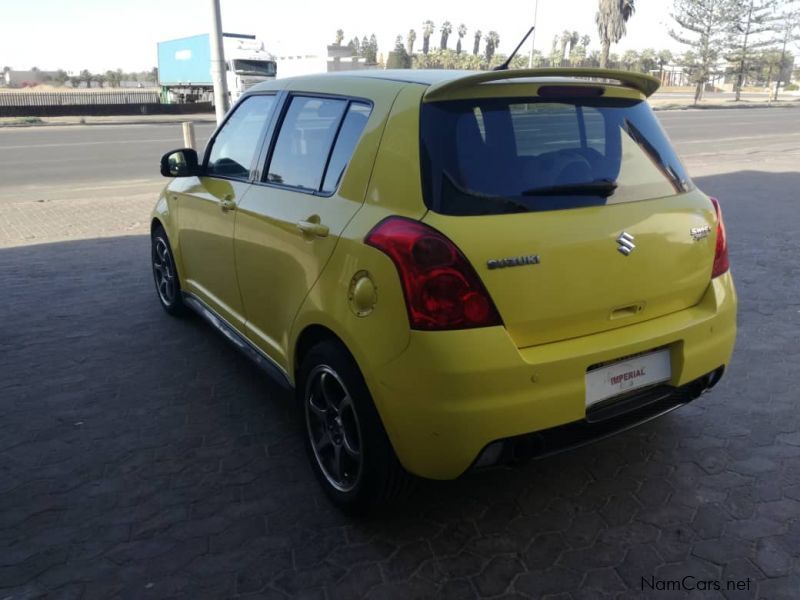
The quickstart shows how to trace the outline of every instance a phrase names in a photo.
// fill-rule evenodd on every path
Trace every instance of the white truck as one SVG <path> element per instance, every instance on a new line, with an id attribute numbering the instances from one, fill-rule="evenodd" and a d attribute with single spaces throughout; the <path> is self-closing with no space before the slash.
<path id="1" fill-rule="evenodd" d="M 158 74 L 163 103 L 182 103 L 213 102 L 213 82 L 211 74 L 211 59 L 210 38 L 207 33 L 158 43 Z M 226 66 L 227 84 L 231 105 L 248 88 L 260 82 L 276 78 L 276 64 L 274 56 L 266 50 L 263 42 L 257 39 L 255 35 L 223 33 L 223 47 Z"/>

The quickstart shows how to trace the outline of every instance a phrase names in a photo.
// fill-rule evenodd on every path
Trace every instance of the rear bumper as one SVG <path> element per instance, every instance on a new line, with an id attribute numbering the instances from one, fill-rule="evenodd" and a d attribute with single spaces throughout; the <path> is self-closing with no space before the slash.
<path id="1" fill-rule="evenodd" d="M 694 393 L 698 381 L 729 363 L 736 337 L 736 298 L 731 274 L 726 274 L 713 280 L 699 305 L 656 319 L 593 335 L 522 349 L 517 348 L 503 327 L 445 332 L 413 332 L 407 350 L 368 378 L 372 394 L 399 459 L 408 470 L 425 478 L 446 479 L 457 477 L 475 463 L 482 451 L 494 442 L 586 421 L 585 394 L 585 373 L 589 366 L 665 346 L 670 348 L 672 376 L 667 385 L 677 393 L 670 395 L 675 406 L 685 403 L 674 399 L 687 398 Z M 587 440 L 603 436 L 589 435 Z"/>

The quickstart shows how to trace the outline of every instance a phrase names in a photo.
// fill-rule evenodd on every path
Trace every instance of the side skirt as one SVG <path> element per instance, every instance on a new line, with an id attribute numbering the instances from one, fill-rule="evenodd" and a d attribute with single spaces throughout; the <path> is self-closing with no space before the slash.
<path id="1" fill-rule="evenodd" d="M 241 352 L 252 361 L 285 390 L 292 392 L 293 388 L 285 371 L 248 340 L 224 319 L 216 313 L 201 300 L 191 293 L 183 292 L 183 298 L 186 305 L 196 312 L 218 331 Z"/>

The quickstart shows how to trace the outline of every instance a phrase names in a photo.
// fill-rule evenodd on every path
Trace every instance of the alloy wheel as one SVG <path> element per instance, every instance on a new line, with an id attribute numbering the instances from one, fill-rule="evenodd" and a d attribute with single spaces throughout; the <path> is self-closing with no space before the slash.
<path id="1" fill-rule="evenodd" d="M 329 484 L 342 493 L 352 491 L 360 482 L 363 468 L 362 439 L 360 426 L 353 400 L 343 381 L 333 369 L 325 365 L 320 365 L 311 371 L 307 380 L 305 395 L 305 412 L 307 431 L 312 450 L 317 463 Z"/>
<path id="2" fill-rule="evenodd" d="M 152 249 L 152 259 L 153 269 L 157 290 L 162 302 L 167 306 L 171 306 L 174 303 L 176 294 L 175 273 L 174 263 L 172 259 L 170 251 L 165 240 L 160 237 L 154 238 Z"/>

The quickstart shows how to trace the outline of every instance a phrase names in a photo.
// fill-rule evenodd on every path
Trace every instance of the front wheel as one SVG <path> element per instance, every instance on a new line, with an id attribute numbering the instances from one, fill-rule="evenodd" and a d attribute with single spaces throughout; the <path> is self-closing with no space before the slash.
<path id="1" fill-rule="evenodd" d="M 183 300 L 181 293 L 180 283 L 170 244 L 163 228 L 159 226 L 155 228 L 151 236 L 151 261 L 156 289 L 161 305 L 168 314 L 175 316 L 182 316 L 188 312 Z"/>
<path id="2" fill-rule="evenodd" d="M 329 498 L 339 507 L 351 512 L 361 513 L 389 501 L 410 487 L 411 477 L 400 464 L 395 454 L 362 376 L 350 354 L 338 343 L 326 341 L 312 348 L 303 360 L 300 369 L 297 389 L 302 401 L 306 433 L 306 447 L 315 473 Z"/>

